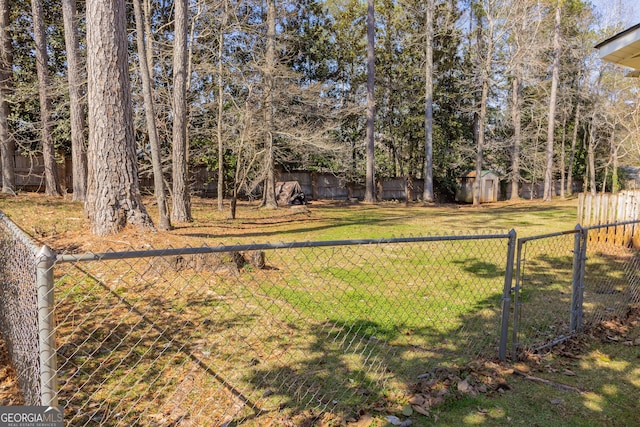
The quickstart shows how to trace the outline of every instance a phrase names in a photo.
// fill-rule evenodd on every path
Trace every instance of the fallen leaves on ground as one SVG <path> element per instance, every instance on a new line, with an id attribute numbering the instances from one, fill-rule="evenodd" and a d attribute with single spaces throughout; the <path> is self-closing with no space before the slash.
<path id="1" fill-rule="evenodd" d="M 590 337 L 598 339 L 602 342 L 614 342 L 629 346 L 640 346 L 640 306 L 634 306 L 629 308 L 625 315 L 606 320 L 600 323 L 587 332 Z"/>
<path id="2" fill-rule="evenodd" d="M 414 384 L 408 401 L 414 411 L 425 416 L 429 416 L 431 411 L 447 401 L 456 400 L 466 395 L 475 396 L 482 394 L 502 393 L 512 388 L 507 381 L 506 377 L 513 373 L 513 368 L 490 361 L 478 361 L 459 368 L 439 368 L 420 376 L 420 381 Z"/>
<path id="3" fill-rule="evenodd" d="M 0 337 L 0 406 L 16 406 L 25 404 L 19 390 L 15 372 L 9 363 L 8 352 L 5 342 Z"/>

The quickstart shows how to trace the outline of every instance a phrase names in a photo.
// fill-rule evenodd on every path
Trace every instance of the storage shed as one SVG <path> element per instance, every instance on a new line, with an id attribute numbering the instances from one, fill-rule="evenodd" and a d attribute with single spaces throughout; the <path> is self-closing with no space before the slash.
<path id="1" fill-rule="evenodd" d="M 489 170 L 482 170 L 480 180 L 481 186 L 480 203 L 497 202 L 499 193 L 499 176 Z M 464 203 L 473 203 L 473 185 L 476 179 L 476 171 L 471 171 L 466 173 L 457 179 L 459 185 L 456 194 L 456 201 Z"/>

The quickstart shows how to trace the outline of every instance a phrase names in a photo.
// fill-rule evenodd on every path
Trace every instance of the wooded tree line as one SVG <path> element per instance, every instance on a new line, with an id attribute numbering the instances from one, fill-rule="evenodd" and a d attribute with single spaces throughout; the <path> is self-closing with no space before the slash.
<path id="1" fill-rule="evenodd" d="M 377 179 L 410 176 L 424 181 L 424 201 L 450 199 L 455 192 L 456 178 L 470 170 L 493 170 L 511 182 L 509 197 L 517 199 L 521 183 L 544 183 L 544 199 L 550 200 L 559 181 L 562 195 L 570 194 L 574 181 L 581 180 L 590 192 L 620 189 L 619 165 L 638 163 L 640 122 L 637 80 L 624 77 L 624 70 L 601 62 L 592 46 L 625 28 L 624 11 L 614 8 L 598 16 L 588 0 L 263 0 L 131 0 L 96 1 L 0 0 L 0 129 L 3 193 L 14 193 L 15 183 L 12 160 L 15 153 L 44 155 L 46 194 L 59 195 L 63 190 L 54 164 L 67 154 L 73 157 L 73 199 L 85 202 L 94 233 L 112 233 L 129 222 L 152 226 L 139 196 L 138 175 L 153 175 L 160 229 L 190 219 L 189 169 L 200 164 L 218 173 L 218 208 L 224 209 L 223 196 L 229 198 L 232 217 L 239 194 L 262 194 L 263 207 L 276 207 L 274 185 L 277 170 L 305 170 L 331 172 L 350 182 L 366 185 L 365 199 L 374 202 Z M 479 203 L 479 188 L 475 188 L 474 203 Z"/>

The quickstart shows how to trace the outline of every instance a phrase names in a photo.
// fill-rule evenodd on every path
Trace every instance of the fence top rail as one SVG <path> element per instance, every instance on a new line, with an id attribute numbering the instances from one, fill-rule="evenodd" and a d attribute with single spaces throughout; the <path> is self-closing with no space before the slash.
<path id="1" fill-rule="evenodd" d="M 58 263 L 138 258 L 215 253 L 253 251 L 320 247 L 365 245 L 448 241 L 503 239 L 509 239 L 515 231 L 508 233 L 496 234 L 434 236 L 370 239 L 348 240 L 318 241 L 254 244 L 219 246 L 210 246 L 178 248 L 172 248 L 156 250 L 111 252 L 99 253 L 69 254 L 57 254 L 54 260 Z"/>
<path id="2" fill-rule="evenodd" d="M 640 224 L 640 219 L 636 220 L 634 220 L 624 221 L 612 223 L 605 224 L 591 225 L 583 228 L 586 230 L 600 229 L 605 228 L 621 226 L 625 225 Z"/>
<path id="3" fill-rule="evenodd" d="M 575 229 L 571 230 L 556 232 L 540 235 L 525 237 L 519 238 L 518 241 L 521 244 L 530 241 L 544 239 L 566 235 L 575 234 L 579 233 L 583 230 L 579 225 Z"/>
<path id="4" fill-rule="evenodd" d="M 28 248 L 35 254 L 39 253 L 40 248 L 32 239 L 32 238 L 13 222 L 4 213 L 0 212 L 0 220 L 11 232 L 14 238 L 19 241 Z"/>

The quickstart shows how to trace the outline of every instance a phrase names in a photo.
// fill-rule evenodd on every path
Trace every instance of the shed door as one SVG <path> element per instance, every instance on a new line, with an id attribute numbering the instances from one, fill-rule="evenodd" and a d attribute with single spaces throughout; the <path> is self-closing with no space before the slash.
<path id="1" fill-rule="evenodd" d="M 485 182 L 485 197 L 486 197 L 485 201 L 487 202 L 491 202 L 495 201 L 494 180 L 488 179 L 487 179 L 483 182 Z"/>

